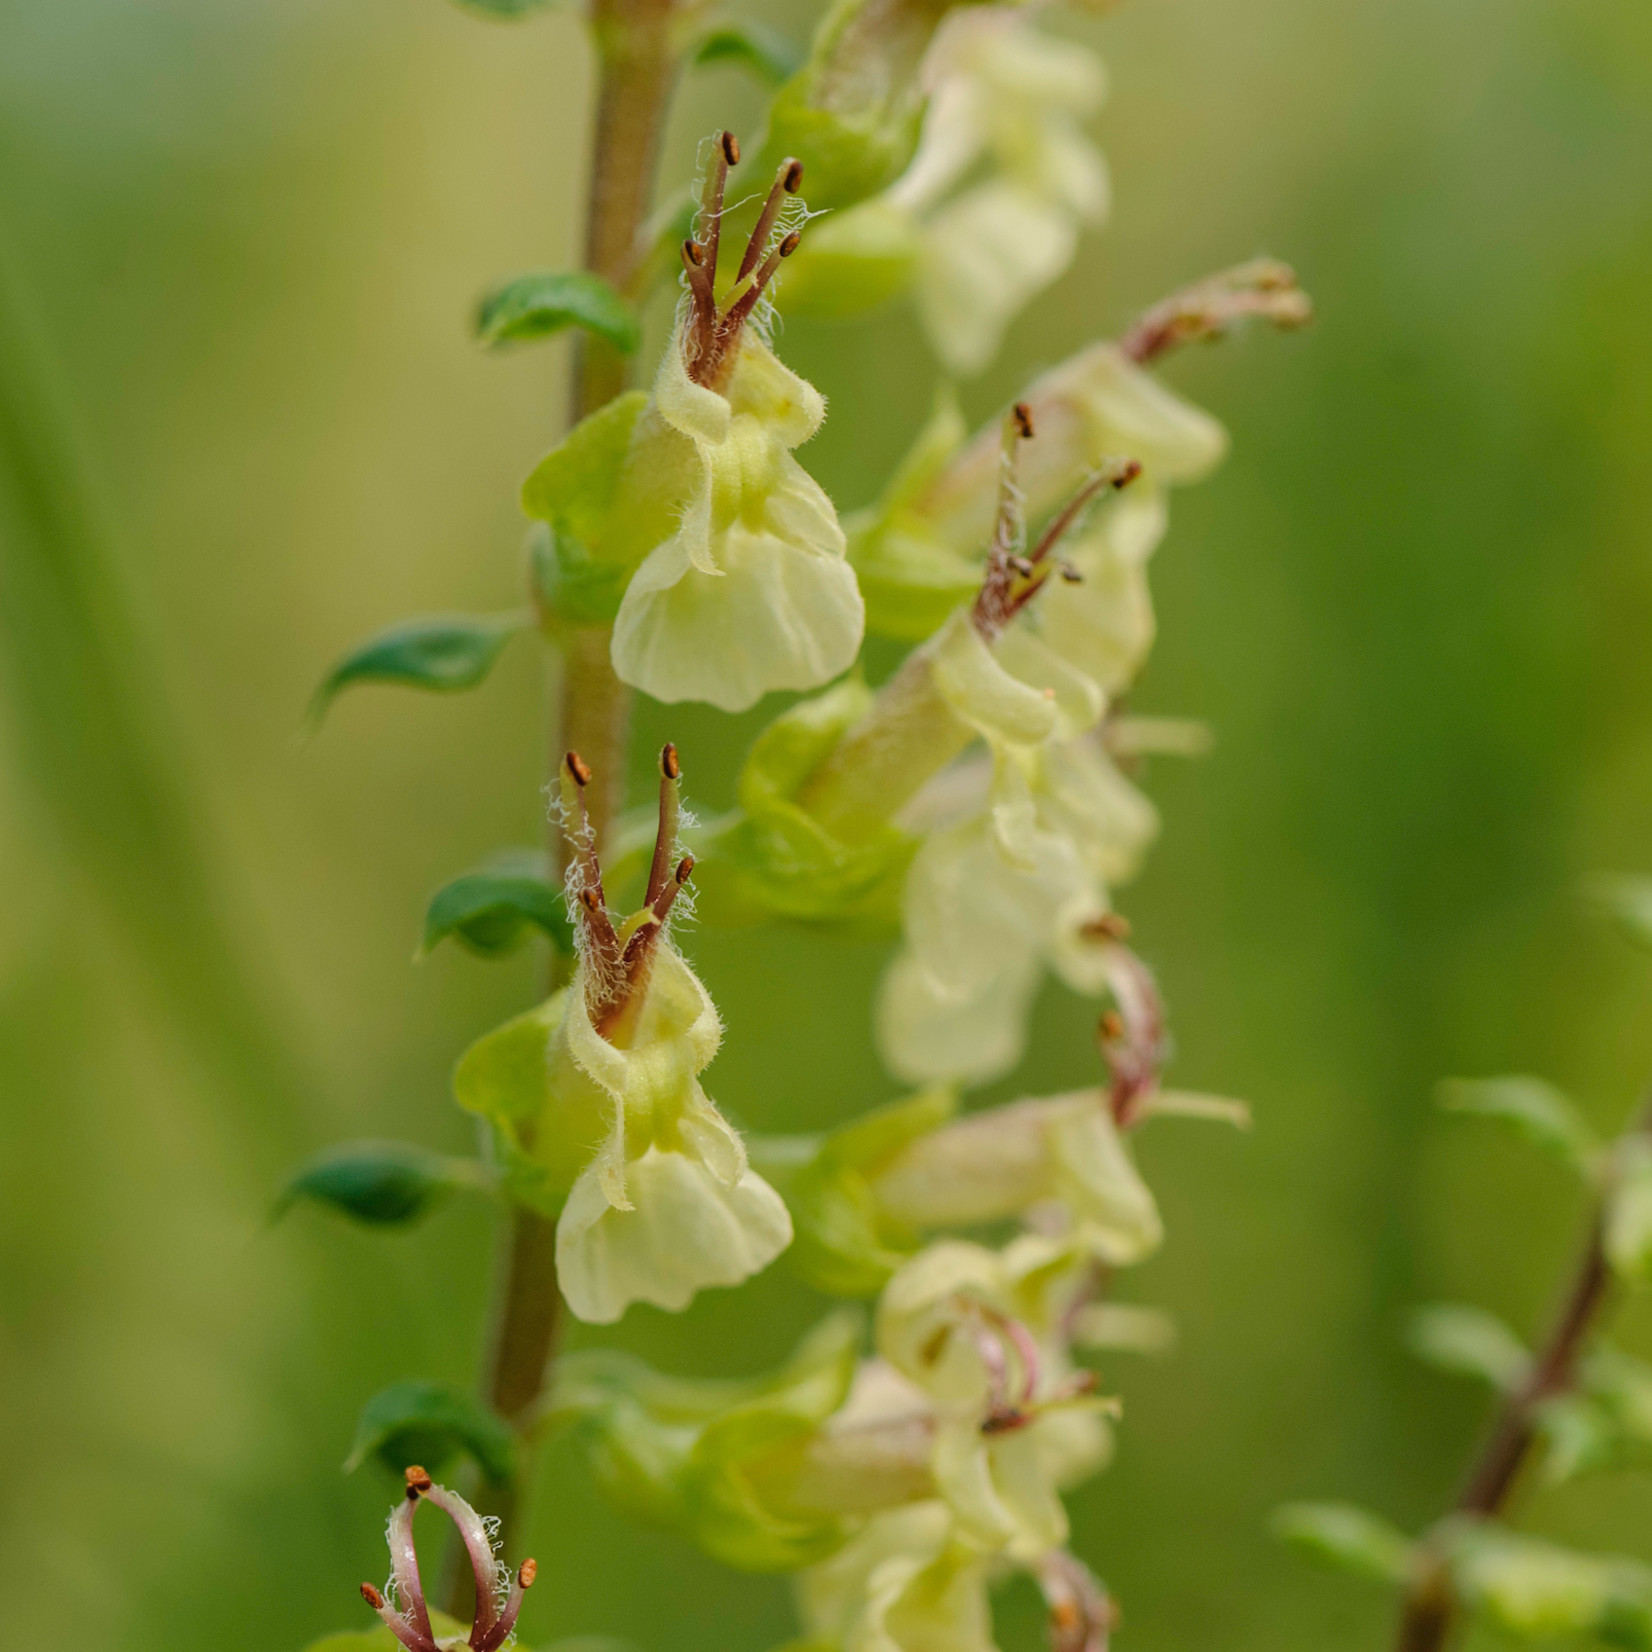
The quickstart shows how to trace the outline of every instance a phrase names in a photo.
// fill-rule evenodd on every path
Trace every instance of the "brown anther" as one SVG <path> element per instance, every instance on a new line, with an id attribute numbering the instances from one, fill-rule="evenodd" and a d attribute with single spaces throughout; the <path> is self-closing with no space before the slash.
<path id="1" fill-rule="evenodd" d="M 1126 461 L 1121 467 L 1117 475 L 1112 478 L 1112 485 L 1115 490 L 1121 490 L 1137 479 L 1141 475 L 1143 467 L 1140 461 L 1132 458 Z"/>
<path id="2" fill-rule="evenodd" d="M 703 266 L 704 258 L 704 247 L 697 241 L 691 238 L 684 242 L 681 250 L 684 261 L 689 265 L 697 269 Z"/>
<path id="3" fill-rule="evenodd" d="M 1034 571 L 1034 566 L 1030 559 L 1021 555 L 1015 555 L 1008 558 L 1008 563 L 1012 570 L 1023 578 L 1030 578 Z"/>
<path id="4" fill-rule="evenodd" d="M 1016 1408 L 1011 1407 L 992 1411 L 981 1423 L 980 1432 L 984 1435 L 991 1435 L 1016 1431 L 1026 1426 L 1031 1420 L 1026 1413 Z"/>
<path id="5" fill-rule="evenodd" d="M 537 1561 L 530 1557 L 523 1561 L 518 1572 L 518 1581 L 524 1589 L 531 1587 L 535 1582 L 537 1574 Z"/>
<path id="6" fill-rule="evenodd" d="M 1099 1030 L 1102 1036 L 1111 1042 L 1123 1038 L 1125 1029 L 1122 1018 L 1116 1011 L 1110 1010 L 1103 1013 L 1099 1021 Z"/>
<path id="7" fill-rule="evenodd" d="M 363 1582 L 360 1586 L 360 1592 L 364 1600 L 375 1610 L 382 1610 L 385 1605 L 385 1599 L 381 1592 L 370 1582 Z"/>
<path id="8" fill-rule="evenodd" d="M 1026 402 L 1016 402 L 1011 410 L 1018 435 L 1024 439 L 1033 439 L 1034 429 L 1031 410 Z"/>
<path id="9" fill-rule="evenodd" d="M 782 163 L 781 183 L 783 188 L 787 194 L 796 194 L 801 187 L 804 173 L 803 162 L 792 156 Z"/>
<path id="10" fill-rule="evenodd" d="M 580 891 L 580 901 L 589 913 L 594 915 L 601 911 L 603 904 L 602 892 L 596 888 L 586 887 Z"/>
<path id="11" fill-rule="evenodd" d="M 676 881 L 679 886 L 685 884 L 691 875 L 695 865 L 694 857 L 686 855 L 677 866 L 675 874 Z"/>
<path id="12" fill-rule="evenodd" d="M 1070 584 L 1082 583 L 1084 577 L 1081 571 L 1069 561 L 1061 561 L 1058 565 L 1059 574 L 1063 581 Z"/>
<path id="13" fill-rule="evenodd" d="M 666 779 L 675 781 L 680 778 L 680 765 L 677 750 L 673 744 L 668 742 L 664 746 L 661 753 L 661 770 Z"/>
<path id="14" fill-rule="evenodd" d="M 723 130 L 720 135 L 720 143 L 723 155 L 728 165 L 732 167 L 739 164 L 741 151 L 738 141 L 734 134 L 727 130 Z"/>
<path id="15" fill-rule="evenodd" d="M 787 234 L 780 243 L 778 249 L 779 258 L 789 258 L 797 249 L 801 240 L 801 232 L 794 231 Z"/>
<path id="16" fill-rule="evenodd" d="M 1107 912 L 1092 920 L 1084 926 L 1084 932 L 1088 938 L 1121 941 L 1127 939 L 1133 931 L 1128 919 L 1118 912 Z"/>
<path id="17" fill-rule="evenodd" d="M 577 752 L 569 751 L 565 758 L 565 765 L 571 778 L 582 788 L 589 784 L 593 777 L 593 772 Z"/>
<path id="18" fill-rule="evenodd" d="M 404 1471 L 406 1490 L 409 1497 L 416 1497 L 430 1490 L 433 1484 L 431 1476 L 421 1465 L 410 1465 Z"/>

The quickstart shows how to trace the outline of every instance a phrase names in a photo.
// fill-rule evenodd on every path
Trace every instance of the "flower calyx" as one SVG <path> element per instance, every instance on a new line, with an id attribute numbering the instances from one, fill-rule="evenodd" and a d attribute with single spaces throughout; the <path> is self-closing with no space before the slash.
<path id="1" fill-rule="evenodd" d="M 744 325 L 764 295 L 784 259 L 797 250 L 801 232 L 787 230 L 771 248 L 769 243 L 788 197 L 795 196 L 802 185 L 803 165 L 793 157 L 782 159 L 741 258 L 733 286 L 719 305 L 716 285 L 727 179 L 730 168 L 740 161 L 740 147 L 732 131 L 718 133 L 711 165 L 707 173 L 695 235 L 683 243 L 681 253 L 689 297 L 688 316 L 682 343 L 688 376 L 696 383 L 715 390 L 723 389 L 732 370 Z"/>
<path id="2" fill-rule="evenodd" d="M 616 926 L 608 908 L 595 838 L 583 795 L 594 774 L 577 752 L 566 753 L 561 770 L 563 821 L 570 852 L 568 883 L 584 959 L 587 1005 L 593 1025 L 605 1038 L 611 1034 L 640 995 L 673 906 L 692 873 L 695 861 L 686 854 L 675 860 L 680 809 L 680 763 L 675 746 L 667 742 L 660 755 L 659 824 L 642 908 Z"/>
<path id="3" fill-rule="evenodd" d="M 405 1470 L 405 1495 L 390 1516 L 387 1533 L 393 1571 L 384 1591 L 365 1581 L 359 1591 L 407 1652 L 441 1652 L 443 1642 L 438 1639 L 424 1595 L 412 1533 L 413 1519 L 420 1505 L 428 1502 L 448 1515 L 457 1527 L 475 1576 L 476 1613 L 465 1645 L 473 1652 L 497 1652 L 513 1633 L 526 1591 L 535 1582 L 537 1563 L 530 1557 L 509 1575 L 495 1555 L 493 1530 L 461 1496 L 434 1483 L 424 1468 L 413 1464 Z"/>

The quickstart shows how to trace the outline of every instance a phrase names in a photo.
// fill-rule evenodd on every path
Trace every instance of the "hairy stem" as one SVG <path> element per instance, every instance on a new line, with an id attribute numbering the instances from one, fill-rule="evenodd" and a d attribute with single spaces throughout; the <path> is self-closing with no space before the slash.
<path id="1" fill-rule="evenodd" d="M 678 64 L 673 0 L 595 0 L 591 18 L 600 69 L 585 241 L 584 266 L 623 288 L 632 273 L 653 188 L 660 136 Z M 537 1214 L 517 1211 L 504 1244 L 484 1378 L 488 1400 L 525 1435 L 515 1484 L 485 1483 L 478 1498 L 483 1509 L 502 1518 L 507 1541 L 519 1543 L 523 1535 L 520 1513 L 523 1489 L 531 1474 L 530 1428 L 555 1354 L 560 1306 L 555 1264 L 555 1223 Z M 547 771 L 554 780 L 565 751 L 580 750 L 596 775 L 586 801 L 599 844 L 623 804 L 630 694 L 613 674 L 607 627 L 585 627 L 568 636 L 551 687 Z M 626 358 L 605 341 L 583 337 L 577 346 L 571 417 L 576 423 L 625 389 Z M 563 867 L 563 835 L 552 825 L 547 839 L 554 867 Z"/>
<path id="2" fill-rule="evenodd" d="M 1538 1440 L 1538 1412 L 1543 1402 L 1571 1389 L 1580 1357 L 1610 1295 L 1611 1273 L 1604 1249 L 1605 1207 L 1601 1202 L 1592 1214 L 1583 1252 L 1549 1330 L 1524 1382 L 1504 1399 L 1482 1451 L 1475 1457 L 1451 1513 L 1466 1520 L 1487 1520 L 1499 1514 Z M 1397 1652 L 1436 1652 L 1445 1645 L 1457 1617 L 1457 1603 L 1444 1564 L 1435 1559 L 1422 1565 L 1407 1594 L 1396 1641 Z M 1652 1133 L 1652 1096 L 1649 1092 L 1630 1128 L 1631 1133 Z"/>

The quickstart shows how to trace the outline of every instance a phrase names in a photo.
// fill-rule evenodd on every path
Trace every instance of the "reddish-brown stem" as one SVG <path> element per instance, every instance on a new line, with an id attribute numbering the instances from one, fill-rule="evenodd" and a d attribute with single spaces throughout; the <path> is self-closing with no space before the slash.
<path id="1" fill-rule="evenodd" d="M 673 27 L 675 0 L 593 0 L 589 10 L 599 67 L 583 265 L 624 290 L 633 272 L 652 197 L 659 143 L 680 61 L 681 44 Z M 524 1434 L 537 1413 L 556 1343 L 560 1304 L 555 1262 L 555 1223 L 531 1211 L 516 1210 L 502 1253 L 484 1382 L 488 1402 Z M 548 769 L 554 776 L 565 752 L 576 748 L 592 761 L 598 776 L 583 792 L 594 846 L 600 846 L 623 803 L 630 695 L 612 671 L 608 627 L 586 627 L 572 630 L 563 641 L 559 668 L 553 669 Z M 577 337 L 571 419 L 577 422 L 624 391 L 627 365 L 625 355 L 603 339 L 581 335 Z M 524 1437 L 518 1483 L 484 1482 L 478 1497 L 484 1510 L 502 1517 L 507 1543 L 523 1540 L 520 1481 L 530 1478 L 528 1442 Z M 554 867 L 564 866 L 561 835 L 552 829 L 548 843 Z M 463 1584 L 451 1593 L 462 1603 Z"/>
<path id="2" fill-rule="evenodd" d="M 1546 1401 L 1570 1390 L 1586 1343 L 1611 1295 L 1611 1270 L 1604 1250 L 1605 1208 L 1603 1203 L 1592 1213 L 1582 1255 L 1550 1328 L 1524 1381 L 1504 1399 L 1482 1450 L 1474 1460 L 1451 1512 L 1467 1520 L 1486 1520 L 1498 1515 L 1537 1443 L 1540 1406 Z M 1396 1641 L 1397 1652 L 1439 1652 L 1450 1636 L 1459 1610 L 1447 1570 L 1440 1558 L 1426 1554 L 1405 1599 Z M 1652 1095 L 1650 1091 L 1630 1127 L 1630 1133 L 1652 1132 Z"/>

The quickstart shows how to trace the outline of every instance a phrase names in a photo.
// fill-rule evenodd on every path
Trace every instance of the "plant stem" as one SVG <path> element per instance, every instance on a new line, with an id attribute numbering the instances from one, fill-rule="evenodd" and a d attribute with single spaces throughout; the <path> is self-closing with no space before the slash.
<path id="1" fill-rule="evenodd" d="M 678 64 L 673 0 L 595 0 L 590 18 L 600 67 L 585 242 L 584 266 L 623 287 L 630 272 L 652 195 L 659 140 Z M 530 1212 L 516 1211 L 505 1243 L 484 1381 L 488 1399 L 522 1434 L 516 1482 L 483 1484 L 480 1505 L 503 1520 L 507 1542 L 521 1545 L 523 1493 L 532 1471 L 530 1432 L 554 1357 L 560 1308 L 555 1262 L 555 1222 Z M 630 695 L 613 673 L 606 626 L 573 630 L 564 642 L 560 669 L 552 673 L 547 770 L 553 781 L 565 751 L 579 750 L 596 774 L 586 802 L 599 844 L 623 805 Z M 571 415 L 575 423 L 625 389 L 626 358 L 602 339 L 581 338 L 576 359 Z M 547 837 L 553 865 L 562 869 L 562 836 L 553 824 Z"/>
<path id="2" fill-rule="evenodd" d="M 1606 1207 L 1603 1200 L 1592 1213 L 1583 1252 L 1548 1333 L 1525 1381 L 1505 1398 L 1485 1445 L 1473 1463 L 1451 1512 L 1459 1518 L 1477 1522 L 1493 1518 L 1503 1507 L 1538 1438 L 1537 1418 L 1541 1403 L 1570 1389 L 1578 1361 L 1609 1297 L 1612 1278 L 1604 1247 Z M 1422 1566 L 1407 1595 L 1396 1641 L 1397 1652 L 1438 1652 L 1450 1635 L 1458 1610 L 1445 1565 L 1435 1558 Z M 1629 1134 L 1652 1132 L 1652 1096 L 1648 1094 L 1629 1130 Z"/>

